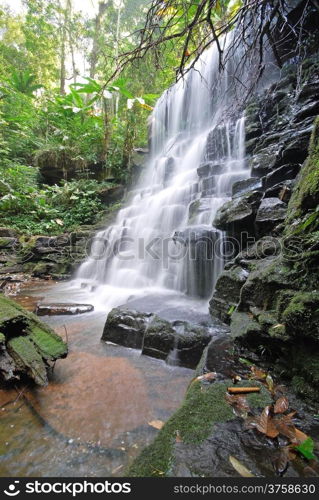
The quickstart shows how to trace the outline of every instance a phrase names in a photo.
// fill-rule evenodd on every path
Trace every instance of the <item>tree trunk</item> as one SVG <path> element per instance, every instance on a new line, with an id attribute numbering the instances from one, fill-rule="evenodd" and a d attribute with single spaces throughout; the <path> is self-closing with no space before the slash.
<path id="1" fill-rule="evenodd" d="M 106 11 L 108 4 L 108 2 L 101 1 L 99 4 L 99 10 L 97 15 L 95 19 L 95 23 L 93 39 L 93 45 L 91 54 L 90 59 L 90 78 L 94 79 L 95 78 L 97 62 L 98 62 L 99 50 L 99 34 L 101 26 L 102 21 Z"/>

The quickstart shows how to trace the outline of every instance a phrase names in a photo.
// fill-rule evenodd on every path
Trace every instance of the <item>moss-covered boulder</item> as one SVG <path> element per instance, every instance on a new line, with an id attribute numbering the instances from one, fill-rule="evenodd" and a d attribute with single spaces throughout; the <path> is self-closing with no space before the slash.
<path id="1" fill-rule="evenodd" d="M 59 336 L 46 325 L 42 324 L 35 315 L 25 310 L 17 304 L 4 296 L 0 296 L 0 383 L 10 383 L 19 380 L 24 377 L 31 379 L 37 384 L 42 386 L 48 383 L 47 371 L 49 364 L 59 358 L 64 358 L 67 354 L 67 346 Z"/>
<path id="2" fill-rule="evenodd" d="M 185 475 L 179 472 L 181 459 L 176 457 L 181 447 L 186 448 L 192 458 L 187 466 L 192 468 L 191 472 L 196 475 L 205 475 L 205 471 L 200 468 L 194 459 L 194 454 L 200 445 L 204 445 L 207 440 L 213 442 L 219 437 L 219 426 L 225 422 L 232 426 L 237 425 L 232 408 L 227 403 L 225 399 L 227 389 L 232 383 L 231 379 L 206 385 L 202 384 L 199 380 L 194 380 L 190 385 L 185 399 L 181 407 L 166 423 L 157 436 L 152 444 L 142 451 L 141 455 L 134 461 L 128 472 L 129 476 L 139 476 L 143 477 L 156 476 Z M 270 393 L 259 384 L 261 388 L 260 393 L 251 394 L 246 398 L 252 408 L 261 408 L 271 403 Z M 232 440 L 223 440 L 223 446 L 228 448 L 228 454 L 222 458 L 218 468 L 220 470 L 223 462 L 228 463 L 228 456 L 232 454 Z M 243 381 L 242 386 L 249 385 L 250 382 Z M 213 475 L 210 470 L 207 475 Z"/>

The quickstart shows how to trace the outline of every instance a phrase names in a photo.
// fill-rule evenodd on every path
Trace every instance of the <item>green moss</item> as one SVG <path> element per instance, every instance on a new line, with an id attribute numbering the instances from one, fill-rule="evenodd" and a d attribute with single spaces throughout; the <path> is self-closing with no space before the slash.
<path id="1" fill-rule="evenodd" d="M 7 348 L 9 353 L 14 360 L 18 369 L 28 374 L 38 385 L 47 385 L 47 380 L 46 367 L 42 359 L 42 357 L 29 337 L 23 336 L 15 337 L 9 340 L 7 344 Z"/>
<path id="2" fill-rule="evenodd" d="M 316 120 L 310 143 L 309 155 L 303 168 L 298 182 L 288 206 L 288 223 L 294 222 L 292 221 L 304 214 L 306 210 L 312 209 L 316 209 L 319 201 L 319 116 Z M 294 225 L 291 229 L 288 224 L 287 227 L 287 232 L 295 231 L 298 229 Z M 313 219 L 318 221 L 318 212 Z M 313 218 L 313 215 L 308 216 Z"/>
<path id="3" fill-rule="evenodd" d="M 66 345 L 58 335 L 47 331 L 42 328 L 38 326 L 33 326 L 30 331 L 30 337 L 38 349 L 44 359 L 49 360 L 53 360 L 62 357 L 66 355 Z"/>
<path id="4" fill-rule="evenodd" d="M 4 334 L 0 332 L 0 344 L 4 344 L 5 342 L 5 335 Z"/>
<path id="5" fill-rule="evenodd" d="M 291 333 L 291 334 L 305 337 L 309 337 L 315 340 L 319 341 L 319 292 L 298 292 L 291 300 L 282 314 L 282 320 Z"/>
<path id="6" fill-rule="evenodd" d="M 176 442 L 176 438 L 177 430 L 184 443 L 198 444 L 205 440 L 213 431 L 215 423 L 228 421 L 234 418 L 232 408 L 225 402 L 225 396 L 228 386 L 233 383 L 230 380 L 222 383 L 213 383 L 207 387 L 195 380 L 190 386 L 183 404 L 180 408 L 168 421 L 161 430 L 152 444 L 142 451 L 141 455 L 137 458 L 131 466 L 128 472 L 129 476 L 140 476 L 140 477 L 168 475 L 172 464 L 174 443 Z M 271 402 L 270 394 L 259 384 L 262 392 L 246 396 L 251 407 L 263 407 Z M 244 381 L 243 385 L 249 385 L 250 381 Z"/>

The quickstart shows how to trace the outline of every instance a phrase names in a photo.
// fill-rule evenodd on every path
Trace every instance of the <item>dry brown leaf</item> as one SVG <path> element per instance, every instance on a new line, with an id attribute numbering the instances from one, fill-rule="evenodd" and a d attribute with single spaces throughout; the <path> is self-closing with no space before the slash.
<path id="1" fill-rule="evenodd" d="M 216 380 L 217 374 L 216 372 L 210 372 L 203 375 L 197 377 L 196 380 L 201 381 L 212 381 Z"/>
<path id="2" fill-rule="evenodd" d="M 160 420 L 153 420 L 149 422 L 148 421 L 148 425 L 149 425 L 159 430 L 164 426 L 164 422 Z"/>
<path id="3" fill-rule="evenodd" d="M 230 455 L 229 458 L 229 460 L 231 464 L 241 477 L 255 477 L 241 462 L 234 457 Z"/>
<path id="4" fill-rule="evenodd" d="M 271 406 L 266 406 L 263 411 L 260 417 L 259 416 L 259 421 L 257 425 L 257 429 L 268 437 L 273 438 L 277 437 L 279 434 L 279 432 L 270 414 Z"/>
<path id="5" fill-rule="evenodd" d="M 269 391 L 272 392 L 273 392 L 274 388 L 274 382 L 272 376 L 268 374 L 269 375 L 267 375 L 265 380 Z"/>
<path id="6" fill-rule="evenodd" d="M 252 374 L 252 378 L 256 379 L 257 380 L 262 380 L 266 379 L 267 375 L 267 373 L 260 369 L 255 366 L 252 366 L 251 369 Z"/>
<path id="7" fill-rule="evenodd" d="M 295 435 L 296 439 L 298 442 L 298 444 L 300 444 L 307 439 L 310 437 L 297 428 L 295 428 Z"/>
<path id="8" fill-rule="evenodd" d="M 294 416 L 296 412 L 291 412 L 291 413 L 287 415 L 283 415 L 275 420 L 274 419 L 275 425 L 280 434 L 288 438 L 291 442 L 295 442 L 296 440 L 296 429 L 292 421 L 292 417 Z"/>
<path id="9" fill-rule="evenodd" d="M 276 402 L 274 406 L 274 413 L 276 414 L 281 413 L 279 414 L 283 413 L 288 410 L 289 406 L 289 402 L 287 398 L 288 397 L 282 396 Z"/>
<path id="10" fill-rule="evenodd" d="M 247 414 L 250 410 L 250 407 L 245 396 L 239 395 L 233 395 L 226 393 L 225 398 L 228 403 L 229 404 L 233 407 L 235 414 L 243 418 L 247 418 Z"/>

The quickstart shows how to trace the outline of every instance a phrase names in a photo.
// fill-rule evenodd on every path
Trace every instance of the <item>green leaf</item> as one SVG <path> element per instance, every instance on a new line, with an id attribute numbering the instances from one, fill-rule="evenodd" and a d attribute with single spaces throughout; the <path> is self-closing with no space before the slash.
<path id="1" fill-rule="evenodd" d="M 297 450 L 306 458 L 310 460 L 316 459 L 315 455 L 313 453 L 314 447 L 314 443 L 311 437 L 309 437 L 304 441 L 300 444 L 301 445 L 296 446 L 296 450 Z"/>

